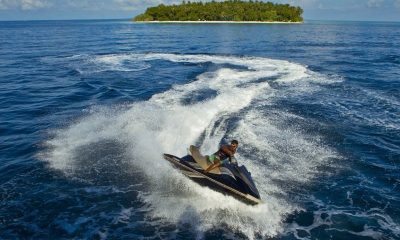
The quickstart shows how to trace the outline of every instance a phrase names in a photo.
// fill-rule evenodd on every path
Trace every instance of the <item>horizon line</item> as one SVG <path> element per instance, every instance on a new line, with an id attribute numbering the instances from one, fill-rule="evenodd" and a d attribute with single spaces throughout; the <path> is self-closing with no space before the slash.
<path id="1" fill-rule="evenodd" d="M 126 20 L 130 21 L 134 18 L 86 18 L 58 19 L 25 19 L 5 20 L 1 20 L 0 18 L 0 22 L 25 22 L 34 21 L 38 22 L 43 21 L 102 21 L 107 20 L 111 21 Z M 335 22 L 333 21 L 340 22 L 380 22 L 395 23 L 399 23 L 400 21 L 400 20 L 359 20 L 339 19 L 304 19 L 303 23 L 304 22 L 309 21 L 326 21 Z"/>

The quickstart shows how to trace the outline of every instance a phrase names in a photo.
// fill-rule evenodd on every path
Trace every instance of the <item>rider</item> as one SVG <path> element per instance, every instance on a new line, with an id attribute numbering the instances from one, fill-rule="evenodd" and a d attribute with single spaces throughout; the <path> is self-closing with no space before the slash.
<path id="1" fill-rule="evenodd" d="M 232 158 L 233 158 L 238 146 L 238 141 L 236 140 L 232 140 L 230 145 L 224 145 L 215 153 L 207 157 L 208 161 L 212 164 L 204 171 L 208 172 L 218 167 L 229 160 L 232 164 Z"/>

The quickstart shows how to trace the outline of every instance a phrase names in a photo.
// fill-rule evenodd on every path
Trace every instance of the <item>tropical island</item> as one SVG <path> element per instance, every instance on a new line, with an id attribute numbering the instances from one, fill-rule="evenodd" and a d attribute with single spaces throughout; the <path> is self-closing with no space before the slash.
<path id="1" fill-rule="evenodd" d="M 139 22 L 169 22 L 173 21 L 186 22 L 265 22 L 303 22 L 302 14 L 304 9 L 287 4 L 279 4 L 270 2 L 234 0 L 227 0 L 222 2 L 210 1 L 212 2 L 196 2 L 184 1 L 178 5 L 167 5 L 161 4 L 155 7 L 150 7 L 143 13 L 133 18 L 134 21 Z"/>

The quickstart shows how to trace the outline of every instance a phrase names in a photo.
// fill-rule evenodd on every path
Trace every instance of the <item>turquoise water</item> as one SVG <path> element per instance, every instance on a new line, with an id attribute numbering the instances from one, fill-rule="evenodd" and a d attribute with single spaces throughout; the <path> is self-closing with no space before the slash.
<path id="1" fill-rule="evenodd" d="M 0 103 L 0 238 L 9 239 L 21 238 L 46 239 L 62 238 L 117 239 L 270 239 L 400 239 L 399 161 L 400 157 L 400 49 L 400 24 L 379 22 L 324 22 L 310 21 L 300 25 L 262 24 L 137 24 L 127 21 L 99 21 L 48 21 L 0 22 Z M 164 152 L 183 156 L 191 143 L 199 146 L 204 153 L 214 152 L 219 144 L 234 138 L 240 140 L 237 159 L 251 171 L 264 203 L 258 206 L 248 206 L 232 198 L 194 184 L 174 170 L 161 156 Z"/>

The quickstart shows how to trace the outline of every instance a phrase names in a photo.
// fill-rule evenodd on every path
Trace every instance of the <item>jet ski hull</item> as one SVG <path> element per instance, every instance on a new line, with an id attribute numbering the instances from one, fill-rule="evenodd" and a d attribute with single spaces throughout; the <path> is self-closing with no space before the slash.
<path id="1" fill-rule="evenodd" d="M 173 155 L 168 154 L 164 154 L 164 158 L 172 164 L 176 168 L 180 170 L 183 174 L 202 186 L 206 186 L 221 193 L 228 194 L 246 203 L 254 205 L 261 203 L 261 200 L 258 192 L 255 188 L 254 183 L 250 179 L 252 186 L 253 184 L 253 189 L 249 189 L 244 182 L 240 180 L 240 176 L 229 175 L 223 174 L 218 174 L 206 173 L 201 167 L 197 165 L 193 158 L 189 155 L 182 158 L 177 157 Z"/>

